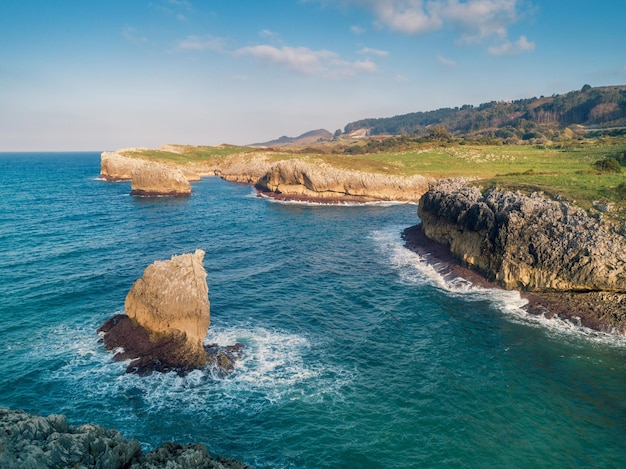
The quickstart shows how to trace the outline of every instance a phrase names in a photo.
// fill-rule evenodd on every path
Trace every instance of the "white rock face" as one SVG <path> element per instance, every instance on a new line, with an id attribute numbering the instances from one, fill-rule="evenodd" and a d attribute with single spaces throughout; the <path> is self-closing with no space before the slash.
<path id="1" fill-rule="evenodd" d="M 160 195 L 187 195 L 191 193 L 191 186 L 181 170 L 160 163 L 140 160 L 140 164 L 136 165 L 131 174 L 131 195 L 157 196 Z"/>
<path id="2" fill-rule="evenodd" d="M 149 331 L 159 333 L 169 333 L 175 330 L 185 333 L 187 340 L 202 349 L 202 342 L 207 332 L 210 322 L 210 308 L 208 296 L 207 274 L 203 266 L 204 251 L 198 249 L 193 253 L 174 256 L 168 261 L 156 261 L 145 269 L 143 276 L 134 283 L 125 300 L 125 309 L 128 316 Z"/>

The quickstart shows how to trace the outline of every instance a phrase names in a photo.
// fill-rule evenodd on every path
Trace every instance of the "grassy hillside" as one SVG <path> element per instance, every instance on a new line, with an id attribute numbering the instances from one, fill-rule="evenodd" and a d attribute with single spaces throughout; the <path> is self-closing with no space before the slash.
<path id="1" fill-rule="evenodd" d="M 573 127 L 569 132 L 576 131 L 576 126 L 606 128 L 626 126 L 626 86 L 592 87 L 586 85 L 579 91 L 573 91 L 562 95 L 544 96 L 507 102 L 503 101 L 494 101 L 476 106 L 468 105 L 452 108 L 446 108 L 425 112 L 418 112 L 386 118 L 363 119 L 346 125 L 344 132 L 348 134 L 359 129 L 368 129 L 369 135 L 410 135 L 419 136 L 428 135 L 431 127 L 439 125 L 455 136 L 487 137 L 507 142 L 523 141 L 554 140 L 567 133 L 566 129 Z"/>

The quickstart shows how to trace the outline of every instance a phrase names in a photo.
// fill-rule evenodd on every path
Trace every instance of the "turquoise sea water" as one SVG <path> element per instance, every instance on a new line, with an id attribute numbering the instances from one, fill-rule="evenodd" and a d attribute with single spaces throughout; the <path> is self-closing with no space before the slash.
<path id="1" fill-rule="evenodd" d="M 449 281 L 402 244 L 400 231 L 418 222 L 414 205 L 362 206 L 356 207 L 283 204 L 256 197 L 250 187 L 208 178 L 194 184 L 191 198 L 130 198 L 130 184 L 99 181 L 99 153 L 29 154 L 0 154 L 0 404 L 38 414 L 64 413 L 72 424 L 95 423 L 116 428 L 128 438 L 137 438 L 146 449 L 171 441 L 205 443 L 212 453 L 238 458 L 257 468 L 568 467 L 623 467 L 626 460 L 626 342 L 526 317 L 517 293 L 482 289 L 462 282 Z M 143 377 L 124 374 L 125 363 L 115 363 L 97 340 L 96 327 L 122 309 L 126 293 L 148 264 L 199 248 L 205 249 L 212 322 L 206 342 L 245 343 L 245 357 L 232 375 L 222 379 L 200 370 L 183 377 L 172 374 Z"/>

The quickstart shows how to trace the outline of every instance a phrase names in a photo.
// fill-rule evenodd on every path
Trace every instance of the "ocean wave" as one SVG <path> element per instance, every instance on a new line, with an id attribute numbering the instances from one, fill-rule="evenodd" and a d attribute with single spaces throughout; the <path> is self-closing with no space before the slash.
<path id="1" fill-rule="evenodd" d="M 225 345 L 241 342 L 245 345 L 244 356 L 237 364 L 233 373 L 225 377 L 220 376 L 211 369 L 195 370 L 182 377 L 174 373 L 155 373 L 146 377 L 125 373 L 128 361 L 117 362 L 112 359 L 113 353 L 105 350 L 94 331 L 84 326 L 78 327 L 65 325 L 49 330 L 51 337 L 41 337 L 42 344 L 31 351 L 30 361 L 41 364 L 47 370 L 42 378 L 44 382 L 60 384 L 75 390 L 87 401 L 96 406 L 106 407 L 111 398 L 120 402 L 120 415 L 140 407 L 141 412 L 154 413 L 168 411 L 225 415 L 235 413 L 254 415 L 267 407 L 286 401 L 302 400 L 308 402 L 317 402 L 332 394 L 340 394 L 342 386 L 352 379 L 340 366 L 330 367 L 315 357 L 323 347 L 323 340 L 309 338 L 300 334 L 248 325 L 211 328 L 204 342 Z"/>
<path id="2" fill-rule="evenodd" d="M 417 285 L 424 285 L 434 287 L 450 296 L 460 298 L 469 301 L 487 301 L 510 320 L 517 323 L 542 328 L 553 336 L 573 336 L 588 340 L 622 347 L 626 346 L 626 338 L 612 334 L 598 331 L 585 327 L 574 321 L 557 317 L 548 318 L 543 315 L 530 314 L 525 308 L 528 302 L 518 291 L 501 289 L 496 287 L 488 288 L 477 285 L 466 279 L 447 273 L 447 264 L 440 262 L 432 262 L 404 246 L 404 242 L 401 237 L 402 227 L 396 227 L 373 232 L 371 236 L 403 281 Z"/>

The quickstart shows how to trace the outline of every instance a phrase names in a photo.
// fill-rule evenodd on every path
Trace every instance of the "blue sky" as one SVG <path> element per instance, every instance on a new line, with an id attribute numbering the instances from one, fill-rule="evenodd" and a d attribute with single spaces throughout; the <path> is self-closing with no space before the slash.
<path id="1" fill-rule="evenodd" d="M 166 142 L 204 145 L 253 143 L 324 127 L 333 132 L 352 121 L 369 117 L 384 117 L 445 107 L 564 93 L 589 84 L 593 86 L 626 84 L 626 5 L 625 1 L 537 0 L 254 0 L 0 0 L 0 151 L 77 150 L 107 150 L 132 146 L 156 147 Z"/>

